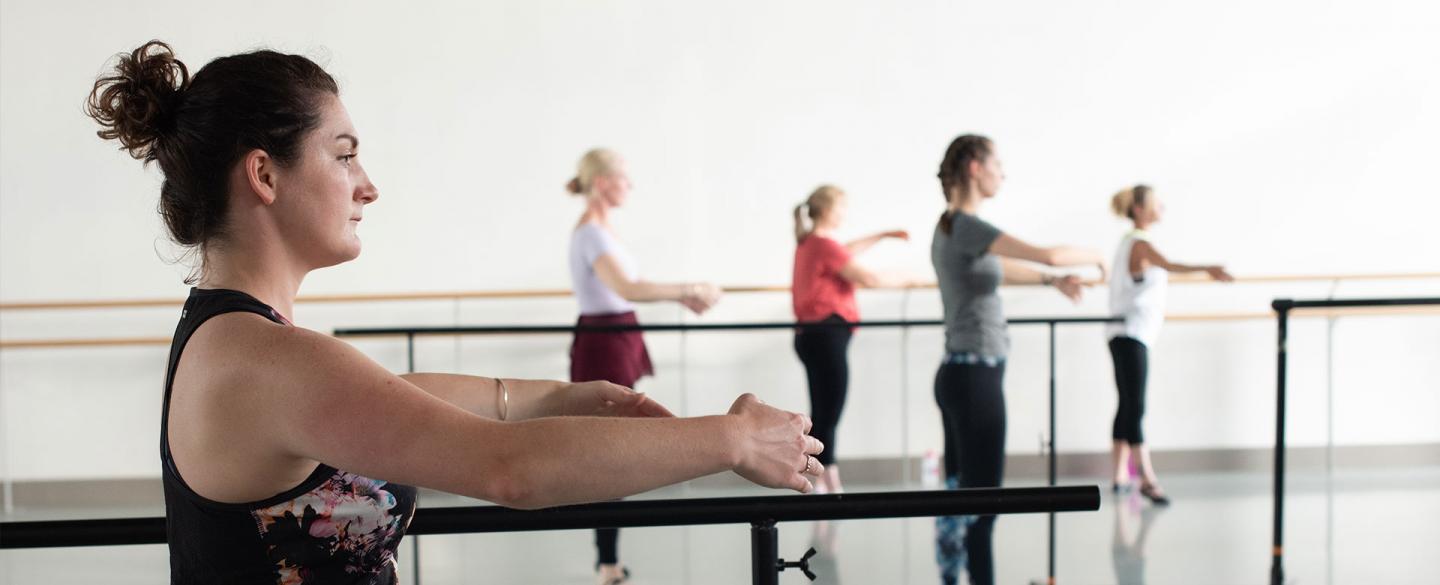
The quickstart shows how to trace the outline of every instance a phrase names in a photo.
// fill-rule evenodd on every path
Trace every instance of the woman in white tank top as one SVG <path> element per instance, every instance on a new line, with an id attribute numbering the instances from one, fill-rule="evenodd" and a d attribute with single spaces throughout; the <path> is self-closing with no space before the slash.
<path id="1" fill-rule="evenodd" d="M 1188 265 L 1171 262 L 1153 245 L 1146 230 L 1161 219 L 1164 208 L 1151 187 L 1136 184 L 1113 195 L 1111 206 L 1115 215 L 1133 220 L 1134 229 L 1123 238 L 1117 251 L 1109 284 L 1111 314 L 1124 317 L 1124 322 L 1107 325 L 1107 335 L 1114 365 L 1119 402 L 1112 432 L 1113 450 L 1114 492 L 1129 491 L 1132 456 L 1140 477 L 1139 493 L 1156 504 L 1168 506 L 1169 500 L 1159 485 L 1141 430 L 1141 419 L 1144 412 L 1149 348 L 1154 346 L 1164 319 L 1168 273 L 1206 272 L 1212 279 L 1227 282 L 1234 280 L 1220 265 Z"/>

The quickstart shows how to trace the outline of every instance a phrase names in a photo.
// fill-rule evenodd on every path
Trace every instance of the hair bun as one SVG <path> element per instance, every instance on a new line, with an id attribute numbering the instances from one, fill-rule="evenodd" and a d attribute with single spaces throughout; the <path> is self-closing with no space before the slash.
<path id="1" fill-rule="evenodd" d="M 581 186 L 579 178 L 576 177 L 571 179 L 566 183 L 565 187 L 568 192 L 574 195 L 581 194 L 583 190 Z"/>
<path id="2" fill-rule="evenodd" d="M 165 132 L 173 128 L 175 112 L 183 92 L 189 85 L 190 79 L 187 67 L 177 59 L 169 44 L 153 39 L 128 54 L 120 54 L 112 74 L 98 79 L 86 103 L 85 112 L 103 127 L 96 134 L 105 140 L 116 139 L 132 157 L 148 161 L 155 160 L 155 145 Z"/>

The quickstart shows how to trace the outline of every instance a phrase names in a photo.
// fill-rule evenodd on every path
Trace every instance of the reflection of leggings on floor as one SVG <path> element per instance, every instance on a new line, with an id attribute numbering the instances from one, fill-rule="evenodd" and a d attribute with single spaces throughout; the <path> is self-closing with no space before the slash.
<path id="1" fill-rule="evenodd" d="M 812 430 L 810 434 L 823 443 L 826 448 L 816 457 L 822 465 L 834 464 L 836 431 L 845 402 L 848 385 L 848 362 L 846 352 L 852 336 L 851 328 L 834 326 L 818 327 L 801 327 L 797 331 L 794 342 L 795 350 L 806 369 L 811 407 Z M 828 323 L 844 323 L 840 316 L 833 314 L 822 322 Z"/>
<path id="2" fill-rule="evenodd" d="M 1112 432 L 1112 439 L 1134 445 L 1144 444 L 1141 421 L 1144 413 L 1148 366 L 1148 350 L 1144 343 L 1128 336 L 1116 336 L 1109 341 L 1109 346 L 1112 356 L 1119 401 Z"/>
<path id="3" fill-rule="evenodd" d="M 944 463 L 948 486 L 952 488 L 999 487 L 1003 476 L 1006 418 L 1003 388 L 1004 361 L 992 366 L 981 363 L 947 363 L 941 366 L 935 380 L 935 397 L 941 411 L 945 440 Z M 940 518 L 937 523 L 937 555 L 944 583 L 956 583 L 960 566 L 967 568 L 972 585 L 991 585 L 994 581 L 992 542 L 995 515 Z"/>

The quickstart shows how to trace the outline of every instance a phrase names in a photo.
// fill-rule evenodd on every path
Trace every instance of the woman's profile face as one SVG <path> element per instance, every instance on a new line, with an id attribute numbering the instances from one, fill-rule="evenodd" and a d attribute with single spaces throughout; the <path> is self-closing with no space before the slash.
<path id="1" fill-rule="evenodd" d="M 337 96 L 329 95 L 323 101 L 320 124 L 303 139 L 298 159 L 277 173 L 275 215 L 284 244 L 312 269 L 341 263 L 358 257 L 361 246 L 357 231 L 365 206 L 378 199 L 378 192 L 359 161 L 359 137 L 344 106 Z"/>
<path id="2" fill-rule="evenodd" d="M 834 198 L 828 210 L 826 210 L 821 219 L 826 226 L 833 229 L 840 227 L 848 216 L 848 204 L 847 197 L 842 194 Z"/>
<path id="3" fill-rule="evenodd" d="M 632 184 L 628 176 L 628 171 L 624 160 L 616 162 L 610 172 L 599 176 L 595 177 L 592 191 L 594 196 L 599 198 L 608 207 L 617 208 L 623 206 L 628 197 Z"/>
<path id="4" fill-rule="evenodd" d="M 991 198 L 995 197 L 1004 181 L 1005 176 L 1000 158 L 997 154 L 993 153 L 971 168 L 980 193 L 983 198 Z"/>
<path id="5" fill-rule="evenodd" d="M 1146 223 L 1152 224 L 1161 221 L 1165 211 L 1165 205 L 1159 198 L 1154 195 L 1152 191 L 1145 204 L 1137 207 L 1137 217 L 1143 218 Z"/>

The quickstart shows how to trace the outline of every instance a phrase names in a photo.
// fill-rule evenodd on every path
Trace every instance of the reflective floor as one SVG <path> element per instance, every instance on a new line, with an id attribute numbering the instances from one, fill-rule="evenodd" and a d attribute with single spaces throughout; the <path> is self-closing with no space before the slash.
<path id="1" fill-rule="evenodd" d="M 1057 582 L 1063 584 L 1260 584 L 1268 581 L 1271 528 L 1270 478 L 1262 473 L 1168 475 L 1165 482 L 1176 503 L 1168 509 L 1154 508 L 1134 496 L 1114 496 L 1107 491 L 1099 512 L 1062 514 L 1058 517 Z M 1440 583 L 1430 564 L 1440 549 L 1440 467 L 1341 472 L 1331 480 L 1320 474 L 1293 474 L 1287 504 L 1287 573 L 1290 582 L 1299 584 Z M 821 551 L 812 564 L 821 584 L 932 584 L 940 582 L 934 557 L 934 519 L 840 521 L 824 527 L 806 523 L 780 524 L 781 556 L 794 559 L 812 545 Z M 513 583 L 593 584 L 591 534 L 587 531 L 495 535 L 432 536 L 419 539 L 421 582 L 430 585 Z M 743 585 L 750 582 L 748 525 L 634 529 L 621 532 L 621 556 L 634 572 L 633 584 Z M 88 585 L 94 583 L 153 584 L 167 582 L 166 550 L 160 546 L 0 551 L 0 584 Z M 1002 516 L 994 533 L 998 584 L 1023 584 L 1046 576 L 1046 519 L 1045 515 Z M 158 508 L 100 508 L 21 509 L 6 520 L 159 514 Z M 681 488 L 657 492 L 654 497 L 699 497 L 753 494 L 754 490 Z M 402 548 L 403 581 L 411 583 L 412 555 L 409 543 Z M 462 498 L 428 497 L 423 505 L 470 505 Z M 898 490 L 902 485 L 849 486 L 851 491 Z M 782 574 L 781 583 L 806 584 L 804 576 L 792 571 Z M 1067 478 L 1066 484 L 1095 483 L 1095 478 Z"/>

